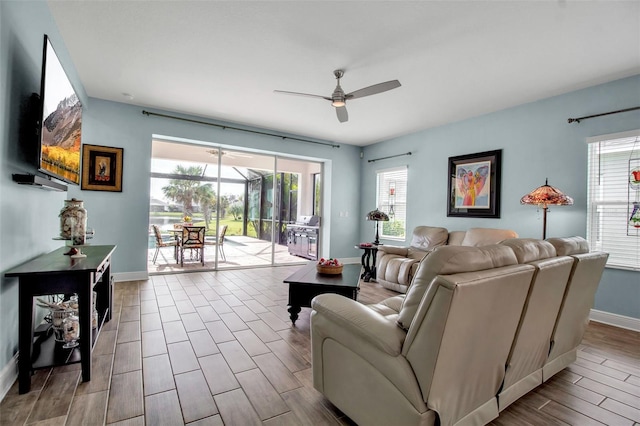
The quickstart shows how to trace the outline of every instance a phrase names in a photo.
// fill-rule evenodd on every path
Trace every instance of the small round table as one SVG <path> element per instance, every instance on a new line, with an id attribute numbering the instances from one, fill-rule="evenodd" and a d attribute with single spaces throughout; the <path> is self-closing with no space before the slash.
<path id="1" fill-rule="evenodd" d="M 361 261 L 364 271 L 360 278 L 367 282 L 368 282 L 372 279 L 376 280 L 376 261 L 378 246 L 374 244 L 368 245 L 364 245 L 360 244 L 355 246 L 355 248 L 365 250 L 361 258 Z"/>

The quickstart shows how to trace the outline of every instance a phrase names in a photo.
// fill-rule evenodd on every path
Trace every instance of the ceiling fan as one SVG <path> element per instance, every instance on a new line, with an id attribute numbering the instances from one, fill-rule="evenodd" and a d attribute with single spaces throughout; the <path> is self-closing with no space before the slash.
<path id="1" fill-rule="evenodd" d="M 274 90 L 275 93 L 287 94 L 319 98 L 331 101 L 332 106 L 336 108 L 337 119 L 342 123 L 348 121 L 348 114 L 346 108 L 346 101 L 376 94 L 400 87 L 401 85 L 398 80 L 393 80 L 373 85 L 345 94 L 340 85 L 340 80 L 344 74 L 344 70 L 335 70 L 334 75 L 337 80 L 337 85 L 330 97 L 319 95 L 294 92 L 278 90 Z"/>
<path id="2" fill-rule="evenodd" d="M 240 153 L 242 152 L 232 151 L 231 152 L 215 149 L 210 149 L 205 151 L 213 157 L 217 157 L 219 155 L 224 156 L 231 159 L 232 158 L 252 158 L 252 155 L 248 154 Z"/>

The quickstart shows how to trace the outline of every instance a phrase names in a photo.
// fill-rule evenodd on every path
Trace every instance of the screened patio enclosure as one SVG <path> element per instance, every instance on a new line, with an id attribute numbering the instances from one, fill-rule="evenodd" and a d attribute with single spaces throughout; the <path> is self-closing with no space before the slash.
<path id="1" fill-rule="evenodd" d="M 299 263 L 308 261 L 288 254 L 286 225 L 297 220 L 298 216 L 316 214 L 320 208 L 321 163 L 254 152 L 247 152 L 194 144 L 188 144 L 154 139 L 152 146 L 152 160 L 150 186 L 149 245 L 148 268 L 150 273 L 199 268 L 213 269 Z M 222 247 L 218 250 L 215 245 L 205 247 L 205 266 L 198 262 L 184 262 L 184 268 L 178 267 L 173 253 L 167 249 L 161 249 L 156 263 L 151 262 L 156 250 L 156 240 L 152 230 L 154 225 L 158 227 L 164 240 L 171 240 L 177 233 L 174 229 L 185 223 L 206 227 L 207 242 L 216 241 L 219 230 L 226 225 L 226 233 Z"/>

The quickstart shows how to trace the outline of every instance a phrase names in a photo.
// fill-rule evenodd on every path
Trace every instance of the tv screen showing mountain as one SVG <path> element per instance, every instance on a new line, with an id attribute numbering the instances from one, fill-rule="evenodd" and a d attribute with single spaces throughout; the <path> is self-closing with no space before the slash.
<path id="1" fill-rule="evenodd" d="M 43 62 L 43 69 L 41 95 L 42 105 L 42 122 L 40 134 L 39 170 L 56 178 L 70 183 L 79 184 L 80 176 L 82 105 L 54 50 L 49 38 L 45 35 Z"/>

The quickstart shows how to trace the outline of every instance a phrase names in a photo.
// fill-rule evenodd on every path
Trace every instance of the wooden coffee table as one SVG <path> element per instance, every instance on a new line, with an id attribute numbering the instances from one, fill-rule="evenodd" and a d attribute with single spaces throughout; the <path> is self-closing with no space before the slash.
<path id="1" fill-rule="evenodd" d="M 289 298 L 288 303 L 291 322 L 294 324 L 302 307 L 310 307 L 312 299 L 319 294 L 330 293 L 339 294 L 357 301 L 357 296 L 359 289 L 359 282 L 361 265 L 357 264 L 346 264 L 344 265 L 342 274 L 335 275 L 319 274 L 316 270 L 316 262 L 311 262 L 300 269 L 283 281 L 289 284 Z"/>

